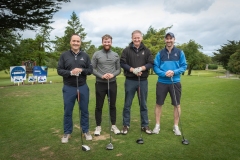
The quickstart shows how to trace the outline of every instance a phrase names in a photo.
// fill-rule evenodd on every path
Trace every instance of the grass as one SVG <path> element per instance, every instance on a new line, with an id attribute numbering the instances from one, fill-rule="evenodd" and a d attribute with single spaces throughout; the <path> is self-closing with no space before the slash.
<path id="1" fill-rule="evenodd" d="M 240 102 L 239 96 L 240 92 L 239 88 L 240 84 L 240 79 L 227 79 L 217 78 L 219 73 L 212 71 L 193 71 L 191 76 L 182 76 L 182 81 L 183 91 L 181 104 L 182 108 L 182 113 L 181 120 L 185 138 L 189 140 L 190 144 L 186 145 L 181 144 L 181 137 L 175 136 L 172 131 L 173 119 L 173 109 L 171 105 L 169 95 L 166 99 L 161 120 L 161 132 L 157 135 L 147 135 L 143 132 L 144 145 L 139 145 L 135 142 L 140 136 L 139 107 L 135 96 L 132 107 L 131 116 L 131 127 L 129 132 L 126 136 L 122 135 L 113 135 L 112 143 L 115 149 L 110 151 L 104 149 L 109 142 L 108 119 L 108 107 L 106 101 L 103 109 L 102 134 L 98 137 L 93 137 L 93 141 L 83 141 L 92 149 L 88 152 L 81 151 L 81 146 L 79 126 L 79 118 L 77 104 L 75 106 L 73 115 L 74 129 L 72 136 L 68 144 L 61 144 L 60 141 L 63 130 L 63 118 L 62 81 L 61 77 L 56 75 L 56 71 L 49 70 L 49 74 L 48 81 L 53 81 L 53 84 L 41 84 L 13 86 L 10 80 L 9 76 L 0 73 L 0 113 L 0 126 L 1 130 L 0 135 L 0 159 L 16 159 L 20 160 L 33 159 L 97 159 L 189 159 L 240 159 L 240 141 L 239 137 L 240 127 L 240 110 L 239 106 Z M 156 74 L 149 76 L 149 88 L 148 103 L 150 128 L 153 128 L 155 124 L 154 115 Z M 118 86 L 117 109 L 117 125 L 120 129 L 122 125 L 122 111 L 124 99 L 124 76 L 120 75 L 117 79 Z M 94 114 L 95 106 L 95 91 L 94 86 L 95 80 L 94 76 L 88 76 L 88 83 L 90 90 L 90 101 L 89 105 L 90 119 L 90 131 L 93 133 L 95 126 L 95 118 Z"/>

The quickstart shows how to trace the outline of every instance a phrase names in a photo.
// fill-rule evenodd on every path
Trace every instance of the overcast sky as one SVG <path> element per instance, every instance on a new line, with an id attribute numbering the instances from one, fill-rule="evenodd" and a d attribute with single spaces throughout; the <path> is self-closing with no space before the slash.
<path id="1" fill-rule="evenodd" d="M 86 40 L 91 40 L 93 44 L 97 47 L 101 44 L 101 37 L 105 34 L 110 34 L 113 38 L 113 46 L 125 48 L 131 40 L 131 35 L 132 31 L 138 29 L 145 34 L 150 26 L 158 30 L 173 25 L 173 27 L 169 30 L 175 34 L 176 42 L 180 44 L 186 43 L 191 39 L 202 46 L 203 46 L 203 53 L 211 56 L 213 52 L 220 48 L 220 46 L 229 42 L 226 40 L 231 40 L 240 41 L 240 0 L 122 0 L 118 1 L 110 0 L 71 0 L 71 2 L 63 5 L 61 10 L 55 14 L 53 19 L 54 23 L 51 25 L 54 29 L 51 33 L 51 38 L 54 39 L 56 35 L 60 37 L 63 36 L 68 21 L 73 11 L 76 13 L 79 18 L 81 23 L 87 34 Z M 36 32 L 24 31 L 24 38 L 34 38 Z"/>

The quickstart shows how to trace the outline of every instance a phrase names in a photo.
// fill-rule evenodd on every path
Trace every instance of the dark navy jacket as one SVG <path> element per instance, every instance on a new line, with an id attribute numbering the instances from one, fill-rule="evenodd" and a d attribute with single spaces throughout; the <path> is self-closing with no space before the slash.
<path id="1" fill-rule="evenodd" d="M 153 58 L 151 53 L 149 49 L 145 47 L 143 43 L 142 42 L 140 46 L 137 50 L 134 46 L 132 41 L 127 48 L 125 48 L 122 53 L 120 60 L 120 64 L 121 66 L 124 70 L 124 74 L 126 77 L 126 79 L 134 80 L 138 81 L 138 77 L 130 71 L 131 66 L 132 67 L 135 68 L 139 67 L 144 66 L 146 67 L 146 71 L 142 71 L 141 80 L 147 80 L 149 69 L 151 69 L 153 65 Z"/>
<path id="2" fill-rule="evenodd" d="M 75 68 L 82 68 L 83 70 L 79 76 L 78 79 L 78 85 L 81 86 L 85 84 L 86 84 L 86 80 L 87 76 L 88 75 L 92 74 L 93 70 L 90 58 L 84 51 L 80 51 L 77 55 L 70 50 L 61 54 L 58 64 L 57 70 L 58 74 L 62 76 L 63 77 L 63 81 L 65 85 L 76 87 L 77 86 L 76 81 L 76 76 L 71 76 L 70 71 L 74 69 Z"/>

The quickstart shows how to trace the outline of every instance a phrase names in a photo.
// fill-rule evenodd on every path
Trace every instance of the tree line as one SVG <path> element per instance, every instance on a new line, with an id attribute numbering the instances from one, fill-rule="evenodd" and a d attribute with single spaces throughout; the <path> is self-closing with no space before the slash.
<path id="1" fill-rule="evenodd" d="M 57 3 L 51 3 L 53 8 L 55 4 L 55 9 L 52 11 L 51 16 L 45 17 L 45 22 L 42 18 L 37 22 L 38 16 L 34 17 L 35 21 L 25 19 L 18 25 L 17 23 L 7 26 L 9 22 L 7 21 L 0 25 L 1 30 L 0 35 L 1 40 L 0 43 L 0 71 L 3 70 L 8 71 L 11 66 L 21 65 L 21 62 L 27 60 L 36 61 L 38 66 L 46 65 L 51 68 L 56 68 L 58 59 L 61 53 L 70 49 L 70 36 L 75 33 L 80 35 L 82 39 L 81 49 L 87 52 L 92 57 L 93 53 L 102 48 L 102 46 L 96 46 L 85 40 L 87 35 L 84 28 L 75 12 L 70 15 L 70 19 L 68 20 L 68 24 L 65 28 L 64 34 L 62 37 L 56 36 L 54 41 L 50 39 L 50 34 L 53 29 L 50 25 L 51 23 L 52 14 L 56 12 L 60 9 L 59 2 L 70 2 L 66 0 L 58 0 Z M 182 49 L 185 53 L 188 65 L 188 75 L 191 75 L 191 71 L 195 68 L 201 69 L 205 69 L 206 64 L 213 63 L 221 64 L 226 69 L 236 73 L 240 73 L 240 42 L 230 41 L 215 52 L 213 57 L 209 57 L 200 51 L 203 47 L 193 40 L 189 40 L 189 42 L 175 45 Z M 151 51 L 154 57 L 158 52 L 161 49 L 165 47 L 164 37 L 167 32 L 172 26 L 159 29 L 155 29 L 151 25 L 143 36 L 143 42 Z M 22 39 L 20 34 L 16 30 L 33 29 L 37 26 L 40 26 L 40 29 L 36 30 L 35 38 Z M 121 55 L 123 48 L 115 46 L 111 49 Z M 30 10 L 26 5 L 25 8 L 21 8 Z M 14 7 L 12 5 L 8 4 L 10 7 Z M 0 15 L 1 20 L 4 18 Z M 42 7 L 46 7 L 44 3 Z M 45 12 L 45 14 L 49 13 L 50 12 Z M 19 14 L 14 12 L 15 15 Z M 35 15 L 38 15 L 36 12 Z"/>

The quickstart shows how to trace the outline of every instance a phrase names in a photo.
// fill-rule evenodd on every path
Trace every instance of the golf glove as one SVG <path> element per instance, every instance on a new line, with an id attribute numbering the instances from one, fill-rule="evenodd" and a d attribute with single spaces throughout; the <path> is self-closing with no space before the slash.
<path id="1" fill-rule="evenodd" d="M 137 68 L 139 73 L 140 72 L 142 71 L 142 67 L 139 67 Z"/>
<path id="2" fill-rule="evenodd" d="M 134 67 L 133 72 L 136 76 L 138 74 L 138 70 L 139 69 L 135 68 Z"/>
<path id="3" fill-rule="evenodd" d="M 139 68 L 134 68 L 133 73 L 136 75 L 143 70 L 142 69 L 141 67 L 137 67 Z"/>
<path id="4" fill-rule="evenodd" d="M 80 72 L 76 74 L 73 74 L 71 70 L 70 72 L 71 76 L 80 76 L 78 75 L 82 73 Z"/>

